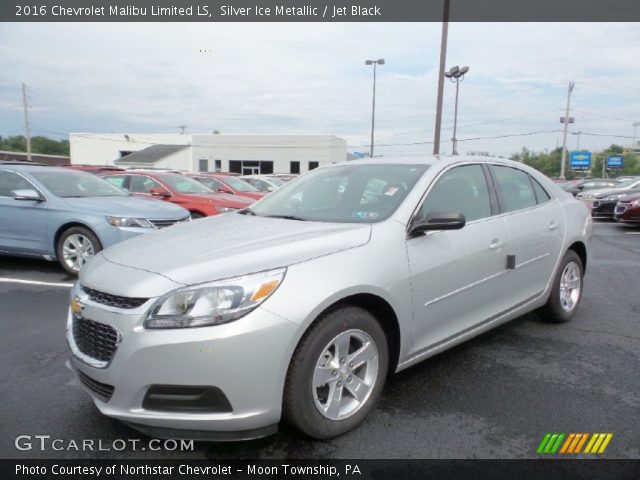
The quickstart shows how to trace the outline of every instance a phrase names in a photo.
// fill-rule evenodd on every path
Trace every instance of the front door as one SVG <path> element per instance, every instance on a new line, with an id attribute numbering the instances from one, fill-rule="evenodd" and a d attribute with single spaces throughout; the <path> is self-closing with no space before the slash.
<path id="1" fill-rule="evenodd" d="M 509 300 L 501 289 L 496 288 L 502 276 L 506 273 L 506 249 L 508 245 L 508 233 L 505 220 L 497 215 L 494 192 L 489 189 L 484 168 L 479 163 L 453 167 L 442 174 L 429 192 L 417 215 L 424 216 L 429 212 L 462 212 L 465 216 L 466 224 L 461 230 L 429 232 L 423 236 L 406 240 L 410 265 L 414 314 L 414 352 L 418 353 L 476 326 L 507 308 Z"/>
<path id="2" fill-rule="evenodd" d="M 46 237 L 46 231 L 48 212 L 48 203 L 28 200 L 14 200 L 12 192 L 16 190 L 39 190 L 22 176 L 17 173 L 8 171 L 0 171 L 0 250 L 28 254 L 39 254 L 52 251 L 52 246 L 47 244 Z"/>

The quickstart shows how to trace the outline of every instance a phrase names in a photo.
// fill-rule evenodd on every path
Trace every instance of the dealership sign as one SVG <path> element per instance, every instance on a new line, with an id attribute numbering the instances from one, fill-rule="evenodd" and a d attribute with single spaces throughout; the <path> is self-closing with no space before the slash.
<path id="1" fill-rule="evenodd" d="M 570 154 L 570 170 L 589 170 L 591 167 L 592 152 L 588 151 L 571 151 Z"/>
<path id="2" fill-rule="evenodd" d="M 623 166 L 624 157 L 621 155 L 611 155 L 613 156 L 608 156 L 607 161 L 607 168 L 614 169 L 622 168 Z"/>

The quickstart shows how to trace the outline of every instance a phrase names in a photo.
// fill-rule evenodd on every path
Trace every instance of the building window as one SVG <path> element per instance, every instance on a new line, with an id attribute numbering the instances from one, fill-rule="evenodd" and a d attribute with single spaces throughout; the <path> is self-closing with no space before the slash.
<path id="1" fill-rule="evenodd" d="M 208 167 L 208 160 L 206 159 L 199 159 L 199 163 L 198 170 L 200 172 L 208 172 L 209 168 Z"/>
<path id="2" fill-rule="evenodd" d="M 319 167 L 319 162 L 315 161 L 311 161 L 308 163 L 308 167 L 309 171 L 310 171 Z"/>
<path id="3" fill-rule="evenodd" d="M 269 174 L 273 173 L 273 161 L 238 160 L 229 160 L 229 171 L 233 173 L 239 173 L 243 175 Z"/>
<path id="4" fill-rule="evenodd" d="M 298 161 L 291 161 L 290 164 L 290 173 L 293 174 L 299 174 L 300 172 L 300 162 Z"/>
<path id="5" fill-rule="evenodd" d="M 221 172 L 222 170 L 222 161 L 220 160 L 215 160 L 215 171 L 217 172 Z"/>

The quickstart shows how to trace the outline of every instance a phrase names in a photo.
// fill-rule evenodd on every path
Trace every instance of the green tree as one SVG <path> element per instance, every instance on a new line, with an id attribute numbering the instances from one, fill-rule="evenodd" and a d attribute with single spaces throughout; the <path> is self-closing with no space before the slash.
<path id="1" fill-rule="evenodd" d="M 60 141 L 41 136 L 35 136 L 31 138 L 31 145 L 32 153 L 37 154 L 61 155 L 65 156 L 69 156 L 69 144 L 68 140 L 60 140 Z M 0 150 L 20 152 L 27 152 L 26 138 L 20 135 L 20 136 L 0 137 Z"/>

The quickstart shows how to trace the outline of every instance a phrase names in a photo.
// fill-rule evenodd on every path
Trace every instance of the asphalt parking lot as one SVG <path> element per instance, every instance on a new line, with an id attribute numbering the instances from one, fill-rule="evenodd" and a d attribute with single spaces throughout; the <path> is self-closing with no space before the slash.
<path id="1" fill-rule="evenodd" d="M 527 315 L 396 375 L 387 384 L 381 403 L 360 428 L 327 443 L 307 440 L 284 426 L 276 436 L 250 442 L 222 444 L 196 443 L 193 452 L 110 451 L 18 451 L 14 446 L 15 436 L 44 434 L 67 440 L 102 439 L 105 445 L 116 439 L 145 438 L 123 424 L 100 415 L 64 366 L 68 354 L 64 334 L 70 279 L 55 263 L 0 257 L 0 331 L 4 346 L 0 351 L 0 388 L 3 407 L 0 452 L 4 458 L 226 458 L 535 458 L 535 451 L 545 432 L 613 432 L 613 438 L 604 456 L 608 458 L 640 458 L 640 287 L 640 229 L 620 226 L 609 222 L 596 223 L 582 306 L 569 324 L 549 325 L 541 322 L 535 314 Z"/>

